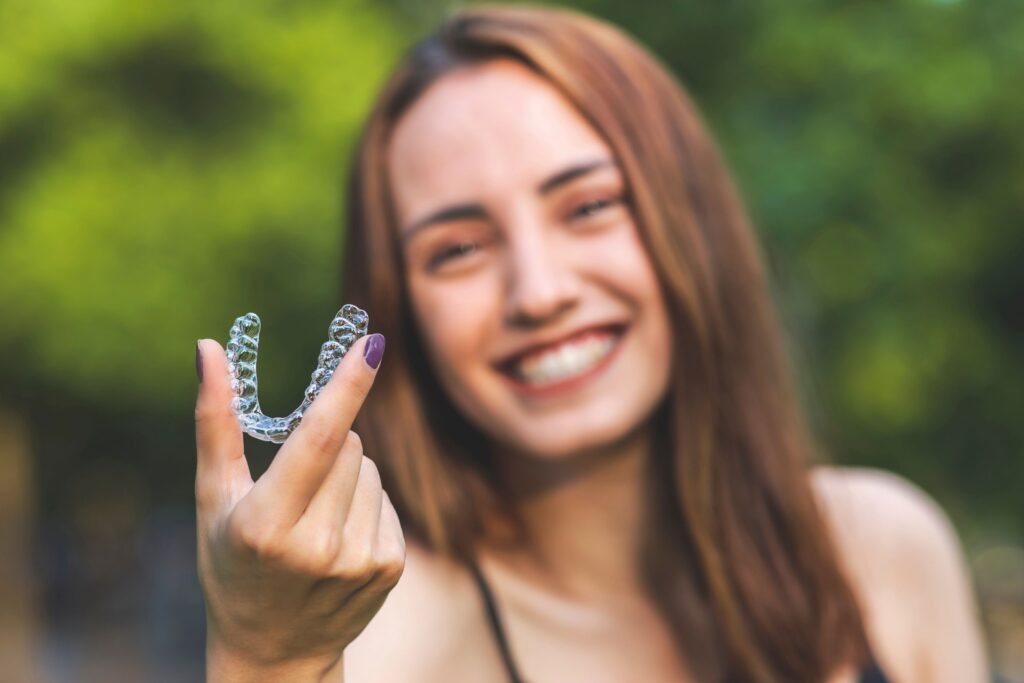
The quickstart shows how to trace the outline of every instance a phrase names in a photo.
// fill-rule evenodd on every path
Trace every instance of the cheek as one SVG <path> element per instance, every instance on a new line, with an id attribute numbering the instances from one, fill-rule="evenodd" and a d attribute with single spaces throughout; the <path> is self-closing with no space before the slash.
<path id="1" fill-rule="evenodd" d="M 663 292 L 651 259 L 635 227 L 631 225 L 626 229 L 619 230 L 595 242 L 585 258 L 593 280 L 602 282 L 608 290 L 613 291 L 632 308 L 637 320 L 648 365 L 655 374 L 667 373 L 671 362 L 672 333 Z"/>
<path id="2" fill-rule="evenodd" d="M 488 331 L 493 323 L 493 313 L 495 297 L 486 278 L 474 278 L 455 281 L 440 281 L 421 279 L 413 276 L 408 283 L 413 311 L 422 337 L 434 362 L 438 374 L 442 376 L 459 375 L 467 366 L 466 359 L 479 357 L 486 342 Z"/>
<path id="3" fill-rule="evenodd" d="M 593 278 L 604 282 L 641 307 L 658 309 L 663 314 L 660 288 L 654 268 L 635 226 L 629 224 L 591 241 L 587 250 L 580 250 L 579 266 L 588 270 Z"/>

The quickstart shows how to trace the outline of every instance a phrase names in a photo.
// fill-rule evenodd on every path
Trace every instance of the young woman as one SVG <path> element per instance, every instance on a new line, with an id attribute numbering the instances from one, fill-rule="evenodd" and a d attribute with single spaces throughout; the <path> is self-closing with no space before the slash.
<path id="1" fill-rule="evenodd" d="M 569 11 L 520 7 L 478 7 L 455 14 L 398 65 L 367 121 L 351 177 L 344 299 L 368 309 L 376 334 L 359 341 L 262 478 L 252 483 L 233 415 L 224 352 L 212 339 L 199 342 L 201 386 L 197 403 L 199 569 L 208 605 L 209 680 L 484 681 L 679 681 L 972 683 L 987 677 L 977 616 L 955 534 L 937 506 L 913 485 L 883 472 L 818 467 L 798 407 L 759 251 L 727 172 L 683 90 L 649 53 L 609 25 Z"/>

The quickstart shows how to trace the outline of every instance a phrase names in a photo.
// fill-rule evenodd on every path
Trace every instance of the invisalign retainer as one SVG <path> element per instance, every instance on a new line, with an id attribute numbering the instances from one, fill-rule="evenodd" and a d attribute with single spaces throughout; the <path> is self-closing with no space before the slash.
<path id="1" fill-rule="evenodd" d="M 283 443 L 301 421 L 304 413 L 331 378 L 340 361 L 359 337 L 366 335 L 368 324 L 368 313 L 353 305 L 347 303 L 337 313 L 329 326 L 329 340 L 322 345 L 316 367 L 311 376 L 311 383 L 305 388 L 303 402 L 287 417 L 270 417 L 263 414 L 258 401 L 256 366 L 261 322 L 258 315 L 251 312 L 236 319 L 230 329 L 230 339 L 227 345 L 227 354 L 234 395 L 232 406 L 244 431 L 254 438 L 275 443 Z"/>

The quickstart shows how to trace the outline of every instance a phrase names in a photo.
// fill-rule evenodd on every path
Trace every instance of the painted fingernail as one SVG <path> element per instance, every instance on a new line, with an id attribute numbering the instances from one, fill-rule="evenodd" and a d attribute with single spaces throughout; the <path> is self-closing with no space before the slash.
<path id="1" fill-rule="evenodd" d="M 196 346 L 196 371 L 199 382 L 201 383 L 203 379 L 203 362 L 200 347 L 199 341 L 197 339 Z"/>
<path id="2" fill-rule="evenodd" d="M 368 337 L 364 350 L 364 361 L 373 369 L 377 369 L 381 361 L 385 346 L 385 339 L 383 335 L 378 333 L 374 333 Z"/>

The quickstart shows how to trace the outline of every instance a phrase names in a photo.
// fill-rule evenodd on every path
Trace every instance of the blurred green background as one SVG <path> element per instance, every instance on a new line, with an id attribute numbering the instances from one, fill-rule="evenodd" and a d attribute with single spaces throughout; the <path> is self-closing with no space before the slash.
<path id="1" fill-rule="evenodd" d="M 0 519 L 3 528 L 0 655 L 18 680 L 196 680 L 201 674 L 203 614 L 194 568 L 193 344 L 198 336 L 225 340 L 232 318 L 251 309 L 263 317 L 262 402 L 269 413 L 286 413 L 296 404 L 331 316 L 337 309 L 343 184 L 357 129 L 391 64 L 455 4 L 420 0 L 220 0 L 216 2 L 93 0 L 1 0 L 0 15 Z M 749 0 L 582 0 L 567 4 L 613 21 L 651 47 L 689 88 L 736 174 L 771 264 L 811 417 L 838 462 L 887 468 L 916 481 L 945 507 L 959 530 L 983 601 L 995 667 L 1006 680 L 1024 680 L 1024 248 L 1024 4 L 1017 0 L 761 1 Z M 256 444 L 253 457 L 264 462 L 273 451 Z"/>

